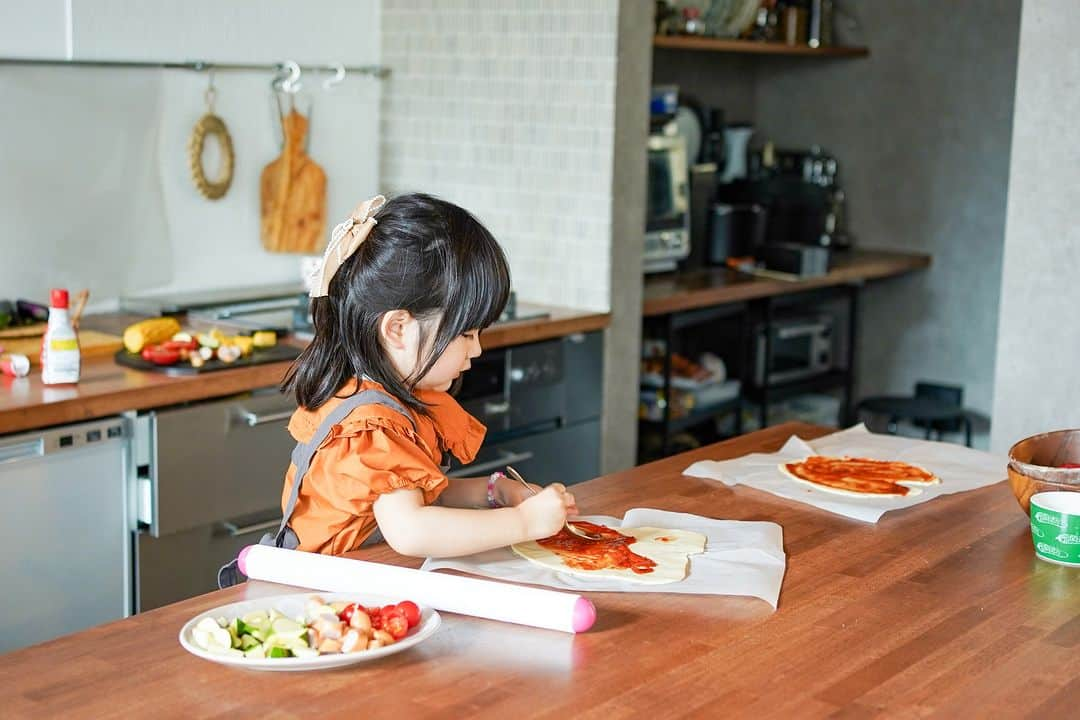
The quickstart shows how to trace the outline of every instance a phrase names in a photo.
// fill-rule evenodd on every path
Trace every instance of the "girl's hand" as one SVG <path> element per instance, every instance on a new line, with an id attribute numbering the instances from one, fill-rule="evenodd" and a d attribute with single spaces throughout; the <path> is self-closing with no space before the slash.
<path id="1" fill-rule="evenodd" d="M 528 540 L 548 537 L 557 533 L 561 528 L 571 510 L 576 511 L 576 504 L 572 494 L 568 493 L 562 484 L 554 483 L 541 490 L 537 495 L 525 498 L 517 507 L 522 516 Z"/>
<path id="2" fill-rule="evenodd" d="M 522 484 L 509 477 L 503 475 L 497 479 L 496 488 L 498 502 L 503 506 L 511 507 L 518 505 L 535 494 L 539 494 L 544 488 L 538 485 L 529 483 L 529 487 L 534 491 L 530 492 Z"/>
<path id="3" fill-rule="evenodd" d="M 529 498 L 543 491 L 545 487 L 529 483 L 529 487 L 535 492 L 530 492 L 520 483 L 504 475 L 498 479 L 496 487 L 499 504 L 508 507 L 517 506 Z M 575 498 L 570 492 L 565 492 L 565 496 L 569 501 L 567 508 L 567 515 L 574 516 L 578 513 Z M 565 486 L 559 485 L 561 487 L 565 490 Z"/>

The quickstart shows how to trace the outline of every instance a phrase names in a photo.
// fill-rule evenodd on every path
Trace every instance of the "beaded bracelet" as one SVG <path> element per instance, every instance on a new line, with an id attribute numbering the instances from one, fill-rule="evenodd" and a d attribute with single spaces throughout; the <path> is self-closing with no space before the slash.
<path id="1" fill-rule="evenodd" d="M 506 477 L 501 471 L 495 471 L 489 477 L 487 483 L 487 503 L 490 508 L 499 508 L 504 506 L 496 499 L 496 484 L 499 478 Z"/>

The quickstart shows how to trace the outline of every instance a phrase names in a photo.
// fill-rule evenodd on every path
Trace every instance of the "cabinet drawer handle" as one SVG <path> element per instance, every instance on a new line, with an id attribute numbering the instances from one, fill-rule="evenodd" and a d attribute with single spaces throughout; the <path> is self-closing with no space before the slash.
<path id="1" fill-rule="evenodd" d="M 281 522 L 279 518 L 251 524 L 246 526 L 238 526 L 234 523 L 226 521 L 222 523 L 223 527 L 231 537 L 237 537 L 254 533 L 278 528 Z"/>
<path id="2" fill-rule="evenodd" d="M 476 463 L 462 467 L 448 474 L 449 477 L 457 477 L 472 476 L 478 474 L 482 474 L 509 464 L 517 464 L 533 458 L 535 454 L 531 451 L 519 452 L 504 451 L 500 451 L 500 457 L 493 460 L 481 463 Z"/>
<path id="3" fill-rule="evenodd" d="M 260 415 L 254 412 L 243 409 L 238 411 L 241 418 L 249 427 L 253 427 L 264 424 L 290 419 L 293 413 L 293 410 L 288 410 Z"/>
<path id="4" fill-rule="evenodd" d="M 0 463 L 11 462 L 34 457 L 39 457 L 44 455 L 44 443 L 43 439 L 39 437 L 32 440 L 14 443 L 0 446 Z"/>
<path id="5" fill-rule="evenodd" d="M 485 402 L 483 407 L 485 415 L 495 415 L 504 414 L 508 412 L 510 408 L 510 401 L 502 401 L 500 402 Z"/>

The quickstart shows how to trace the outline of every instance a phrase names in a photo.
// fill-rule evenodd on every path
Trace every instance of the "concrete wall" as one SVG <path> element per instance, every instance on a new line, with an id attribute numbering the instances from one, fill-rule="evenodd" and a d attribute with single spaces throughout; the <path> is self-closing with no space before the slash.
<path id="1" fill-rule="evenodd" d="M 1074 121 L 1080 109 L 1080 97 L 1073 90 L 1080 82 L 1080 51 L 1074 36 L 1080 24 L 1080 6 L 1069 0 L 1024 2 L 1020 38 L 1012 153 L 994 394 L 994 419 L 991 447 L 1003 453 L 1015 442 L 1031 434 L 1080 425 L 1080 374 L 1076 371 L 1080 352 L 1080 324 L 1074 319 L 1080 304 L 1080 230 L 1077 221 L 1077 187 L 1080 182 L 1080 129 Z"/>
<path id="2" fill-rule="evenodd" d="M 204 112 L 205 73 L 177 71 L 0 66 L 0 132 L 7 139 L 0 149 L 0 296 L 46 299 L 49 286 L 89 287 L 92 302 L 147 291 L 235 286 L 299 280 L 299 258 L 264 252 L 259 237 L 259 174 L 280 151 L 272 122 L 269 85 L 271 71 L 217 73 L 217 112 L 229 126 L 236 153 L 236 174 L 228 194 L 216 203 L 202 199 L 190 181 L 186 148 L 191 128 Z M 73 57 L 83 59 L 182 60 L 273 62 L 294 57 L 302 62 L 378 63 L 379 53 L 379 1 L 344 3 L 322 0 L 305 4 L 301 17 L 287 0 L 221 6 L 212 0 L 160 5 L 124 0 L 74 0 L 68 17 L 59 2 L 23 4 L 0 25 L 20 31 L 0 30 L 0 57 Z M 314 101 L 310 154 L 328 173 L 328 218 L 344 216 L 358 200 L 377 190 L 377 142 L 380 82 L 352 76 L 331 92 L 321 90 L 320 78 L 306 78 Z M 354 28 L 343 44 L 339 24 Z"/>
<path id="3" fill-rule="evenodd" d="M 610 274 L 612 323 L 606 334 L 604 382 L 603 447 L 602 466 L 605 473 L 631 467 L 636 463 L 637 422 L 641 332 L 643 219 L 645 213 L 646 175 L 643 150 L 648 134 L 648 105 L 651 56 L 651 9 L 646 3 L 624 2 L 619 5 L 613 180 L 611 208 L 612 218 L 612 245 Z"/>
<path id="4" fill-rule="evenodd" d="M 746 73 L 753 72 L 753 116 L 756 146 L 770 139 L 780 146 L 802 147 L 818 144 L 837 156 L 849 201 L 850 225 L 859 246 L 925 252 L 934 256 L 933 269 L 909 277 L 871 284 L 863 294 L 858 394 L 910 393 L 919 379 L 964 385 L 966 405 L 988 414 L 992 403 L 994 362 L 1020 0 L 981 0 L 947 4 L 930 0 L 876 0 L 871 3 L 842 3 L 858 20 L 858 28 L 839 21 L 838 33 L 871 49 L 869 58 L 834 60 L 762 57 L 729 59 L 721 54 L 700 59 L 692 66 L 684 53 L 677 66 L 659 53 L 655 78 L 687 82 L 687 89 L 724 105 L 726 97 L 743 114 L 747 96 Z"/>

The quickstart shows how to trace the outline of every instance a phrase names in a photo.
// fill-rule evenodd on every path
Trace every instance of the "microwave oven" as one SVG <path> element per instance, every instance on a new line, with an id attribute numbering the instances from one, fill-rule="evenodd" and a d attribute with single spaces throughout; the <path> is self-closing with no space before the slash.
<path id="1" fill-rule="evenodd" d="M 834 350 L 833 345 L 833 319 L 828 316 L 808 316 L 787 318 L 775 320 L 769 325 L 771 334 L 771 360 L 766 368 L 766 324 L 759 324 L 755 333 L 756 342 L 755 347 L 754 380 L 758 387 L 809 378 L 826 373 L 833 369 Z"/>
<path id="2" fill-rule="evenodd" d="M 686 139 L 678 134 L 665 134 L 650 134 L 648 141 L 648 161 L 645 242 L 643 257 L 643 268 L 645 273 L 675 270 L 678 261 L 686 258 L 690 251 L 690 194 Z"/>

